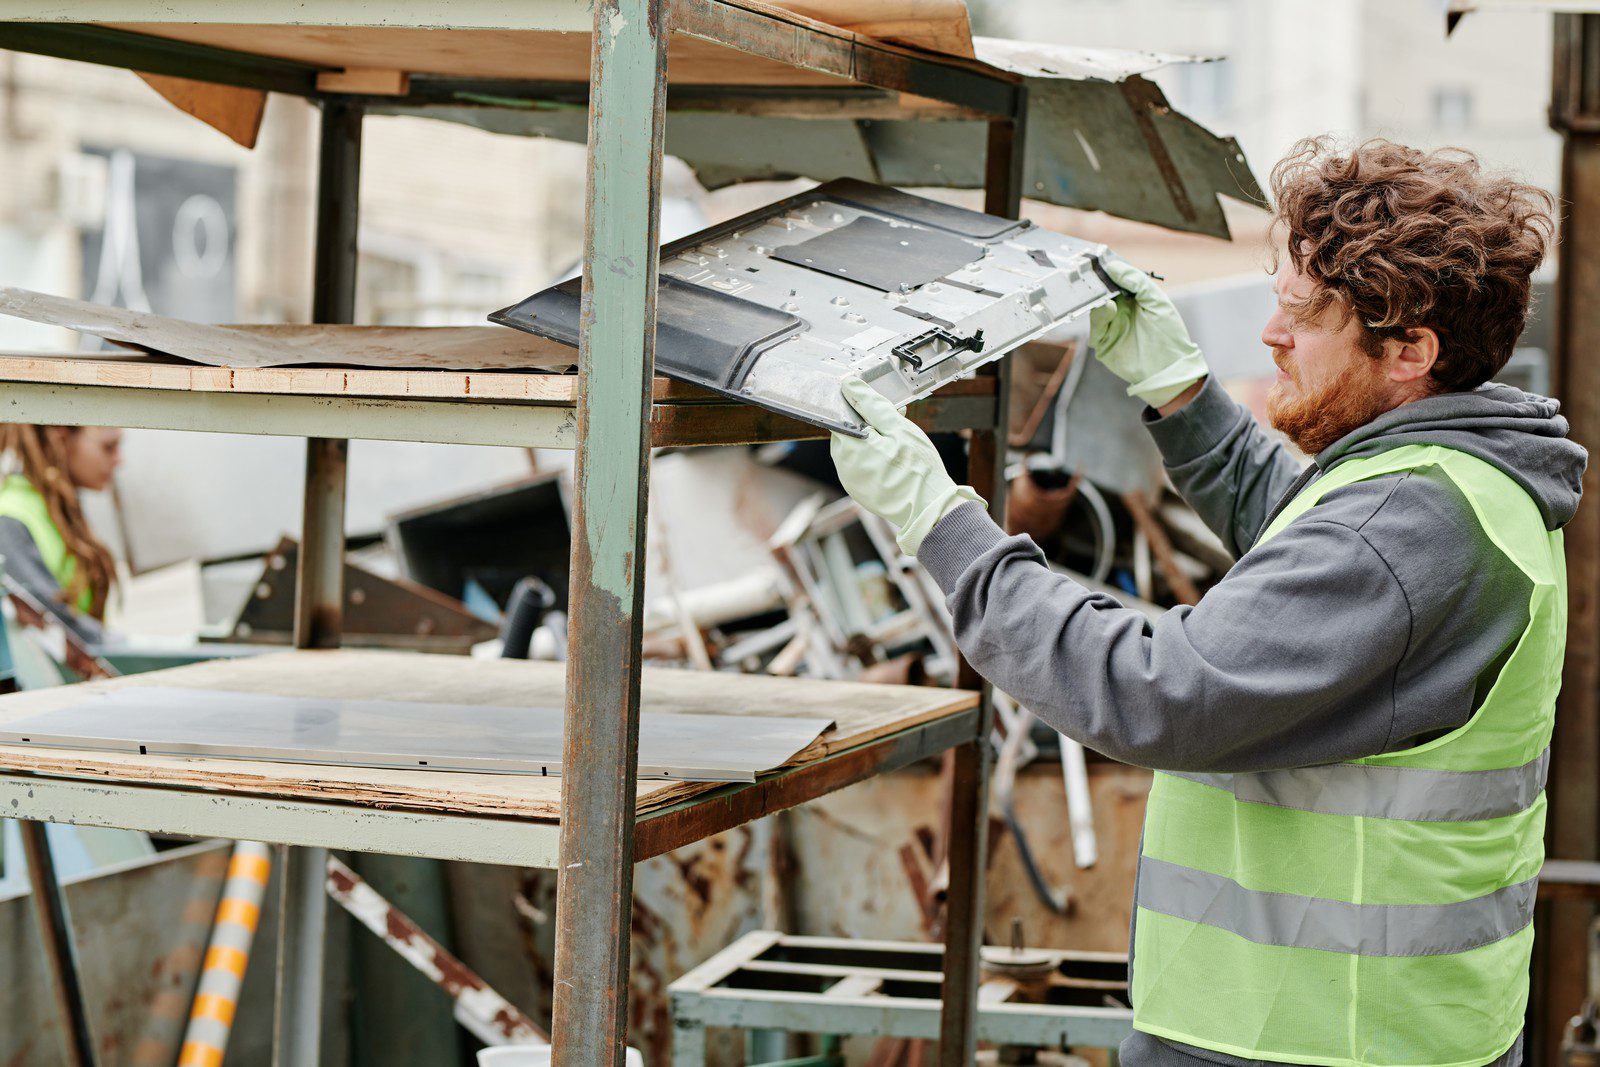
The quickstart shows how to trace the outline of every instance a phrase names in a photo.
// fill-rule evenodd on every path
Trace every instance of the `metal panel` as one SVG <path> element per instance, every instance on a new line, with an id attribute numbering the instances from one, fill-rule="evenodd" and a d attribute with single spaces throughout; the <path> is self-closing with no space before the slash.
<path id="1" fill-rule="evenodd" d="M 80 940 L 84 998 L 98 1041 L 96 1050 L 102 1062 L 147 1067 L 174 1062 L 228 858 L 228 847 L 220 842 L 190 846 L 94 874 L 66 880 L 63 889 Z M 33 910 L 26 894 L 0 895 L 0 942 L 9 946 L 0 973 L 0 1061 L 11 1067 L 56 1067 L 65 1061 L 62 1026 L 54 1013 L 42 956 L 37 952 Z"/>
<path id="2" fill-rule="evenodd" d="M 674 242 L 663 249 L 657 367 L 672 377 L 859 437 L 866 427 L 838 391 L 841 378 L 857 374 L 900 407 L 1113 298 L 1116 288 L 1098 266 L 1103 246 L 864 182 L 840 179 Z M 579 286 L 567 281 L 490 316 L 491 320 L 570 344 L 577 339 Z"/>
<path id="3" fill-rule="evenodd" d="M 632 885 L 635 775 L 640 694 L 640 654 L 649 437 L 666 67 L 666 0 L 596 0 L 594 21 L 585 224 L 584 288 L 579 376 L 579 435 L 572 522 L 571 657 L 568 668 L 553 1031 L 556 1061 L 571 1067 L 621 1067 L 625 1049 Z"/>
<path id="4" fill-rule="evenodd" d="M 557 707 L 515 707 L 386 700 L 351 700 L 222 691 L 151 685 L 105 691 L 96 699 L 5 723 L 0 741 L 55 747 L 177 756 L 201 755 L 304 763 L 546 775 L 561 773 L 563 710 Z M 783 766 L 833 724 L 825 717 L 735 716 L 654 712 L 641 718 L 638 776 L 689 781 L 754 782 L 757 775 Z"/>

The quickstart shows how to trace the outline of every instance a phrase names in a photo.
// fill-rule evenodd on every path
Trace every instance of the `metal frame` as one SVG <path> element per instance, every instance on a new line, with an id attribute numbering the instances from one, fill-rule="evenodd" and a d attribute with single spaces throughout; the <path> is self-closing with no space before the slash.
<path id="1" fill-rule="evenodd" d="M 893 968 L 868 962 L 876 951 L 888 958 L 939 955 L 940 947 L 928 944 L 782 935 L 760 930 L 752 932 L 669 985 L 674 1038 L 673 1067 L 702 1067 L 706 1060 L 706 1029 L 711 1027 L 764 1031 L 929 1040 L 940 1035 L 939 1001 L 929 998 L 875 995 L 868 991 L 884 982 L 932 984 L 932 969 Z M 987 999 L 975 1012 L 974 1030 L 978 1039 L 992 1043 L 1053 1048 L 1065 1045 L 1114 1049 L 1132 1032 L 1132 1011 L 1128 1008 L 1034 1004 Z M 837 951 L 838 962 L 821 964 L 760 960 L 770 949 L 801 946 L 820 954 Z M 837 980 L 824 992 L 798 992 L 780 988 L 783 975 Z M 772 988 L 744 988 L 723 984 L 739 972 L 773 975 Z M 1115 954 L 1060 952 L 1059 959 L 1127 960 Z"/>
<path id="2" fill-rule="evenodd" d="M 893 110 L 936 117 L 991 117 L 986 210 L 1015 216 L 1020 199 L 1022 91 L 1016 78 L 975 62 L 943 60 L 807 22 L 763 15 L 721 0 L 599 0 L 594 4 L 591 83 L 583 87 L 512 83 L 512 93 L 587 102 L 590 120 L 586 265 L 588 288 L 577 405 L 203 392 L 8 382 L 0 421 L 92 423 L 307 436 L 308 444 L 296 645 L 337 646 L 345 439 L 358 437 L 577 448 L 569 713 L 561 824 L 364 808 L 149 786 L 0 774 L 0 807 L 34 818 L 286 843 L 276 1063 L 290 1067 L 315 1063 L 319 1038 L 324 902 L 321 855 L 327 847 L 551 867 L 560 871 L 554 1041 L 562 1064 L 621 1065 L 625 1035 L 632 866 L 640 859 L 954 748 L 949 861 L 952 870 L 939 1062 L 967 1064 L 978 1033 L 976 1006 L 992 706 L 934 721 L 746 786 L 729 787 L 639 818 L 633 808 L 638 715 L 642 561 L 648 450 L 652 445 L 738 443 L 819 435 L 802 424 L 722 401 L 652 403 L 655 265 L 669 10 L 672 30 L 852 81 L 855 86 L 736 91 L 722 100 L 696 89 L 674 94 L 674 104 L 832 116 Z M 319 189 L 315 318 L 349 322 L 353 302 L 361 98 L 317 93 L 314 70 L 295 64 L 73 22 L 0 22 L 0 47 L 309 96 L 324 103 Z M 934 398 L 920 407 L 924 426 L 973 429 L 971 482 L 1000 509 L 1005 393 L 1002 368 L 993 393 Z M 521 28 L 578 29 L 579 0 L 532 0 L 515 15 Z M 299 21 L 300 7 L 254 0 L 227 8 L 228 21 Z M 383 102 L 427 104 L 485 87 L 425 77 L 410 97 Z M 482 0 L 452 8 L 459 25 L 502 24 L 512 6 Z M 386 10 L 385 24 L 437 25 L 417 0 L 395 0 Z M 178 22 L 216 19 L 216 5 L 174 0 L 161 14 Z M 105 21 L 138 21 L 146 6 L 120 0 L 87 7 Z M 362 22 L 366 3 L 336 0 L 317 16 L 328 24 Z M 0 19 L 31 17 L 30 5 L 0 0 Z M 939 110 L 894 100 L 904 92 L 952 106 Z"/>

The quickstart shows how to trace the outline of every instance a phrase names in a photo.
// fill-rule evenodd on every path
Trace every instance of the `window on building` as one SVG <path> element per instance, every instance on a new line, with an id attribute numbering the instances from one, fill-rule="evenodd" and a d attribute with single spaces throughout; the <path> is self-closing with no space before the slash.
<path id="1" fill-rule="evenodd" d="M 1233 97 L 1230 65 L 1226 59 L 1178 64 L 1175 69 L 1174 102 L 1179 109 L 1204 125 L 1228 120 L 1233 108 Z"/>
<path id="2" fill-rule="evenodd" d="M 1470 88 L 1459 86 L 1435 87 L 1432 98 L 1433 121 L 1436 128 L 1442 130 L 1462 130 L 1473 126 L 1473 94 Z"/>

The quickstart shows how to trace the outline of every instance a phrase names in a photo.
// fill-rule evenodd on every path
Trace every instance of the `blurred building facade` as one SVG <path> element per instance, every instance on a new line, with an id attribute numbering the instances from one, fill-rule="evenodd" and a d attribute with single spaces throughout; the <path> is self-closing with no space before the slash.
<path id="1" fill-rule="evenodd" d="M 169 105 L 126 71 L 0 51 L 0 283 L 216 321 L 303 321 L 309 312 L 316 112 L 297 98 L 271 97 L 257 149 L 248 151 Z M 1154 75 L 1177 107 L 1213 129 L 1239 137 L 1260 177 L 1298 136 L 1325 131 L 1347 138 L 1383 134 L 1425 145 L 1456 143 L 1551 187 L 1558 177 L 1559 143 L 1545 123 L 1551 26 L 1549 16 L 1491 13 L 1470 15 L 1446 40 L 1437 3 L 1378 0 L 970 0 L 976 32 L 1045 41 L 1220 56 L 1219 62 L 1175 66 Z M 358 322 L 468 324 L 575 269 L 581 250 L 583 151 L 579 145 L 502 136 L 423 119 L 378 117 L 365 124 Z M 145 431 L 128 435 L 128 463 L 119 482 L 127 553 L 140 569 L 180 558 L 261 551 L 298 524 L 300 444 L 290 439 L 216 438 L 198 446 L 191 436 Z M 373 531 L 385 514 L 437 495 L 442 485 L 461 492 L 527 470 L 513 451 L 360 442 L 352 456 L 351 531 Z M 1028 213 L 1043 224 L 1108 244 L 1163 273 L 1173 286 L 1262 273 L 1265 213 L 1230 204 L 1235 242 L 1180 235 L 1099 215 L 1029 204 Z M 663 229 L 671 237 L 794 191 L 800 183 L 767 183 L 704 194 L 683 166 L 669 166 Z M 0 349 L 78 348 L 77 336 L 0 316 Z M 238 509 L 215 506 L 241 484 L 253 489 Z M 1260 355 L 1249 328 L 1227 347 Z M 979 207 L 978 193 L 932 194 Z"/>
<path id="2" fill-rule="evenodd" d="M 978 32 L 1100 47 L 1152 50 L 1219 58 L 1219 62 L 1171 68 L 1153 75 L 1179 109 L 1217 131 L 1236 135 L 1261 176 L 1298 138 L 1322 132 L 1349 139 L 1381 135 L 1425 147 L 1457 144 L 1478 152 L 1490 165 L 1515 170 L 1534 182 L 1553 189 L 1558 179 L 1560 143 L 1547 124 L 1552 20 L 1548 14 L 1496 11 L 1471 14 L 1446 38 L 1441 4 L 1423 0 L 1019 0 L 974 6 Z"/>

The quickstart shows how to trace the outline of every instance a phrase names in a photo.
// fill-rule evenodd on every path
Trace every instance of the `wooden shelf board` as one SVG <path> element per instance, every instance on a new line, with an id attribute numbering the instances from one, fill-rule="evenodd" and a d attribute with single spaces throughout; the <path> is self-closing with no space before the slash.
<path id="1" fill-rule="evenodd" d="M 105 783 L 204 791 L 289 801 L 332 802 L 358 810 L 397 809 L 421 813 L 559 822 L 561 778 L 341 767 L 208 758 L 189 759 L 0 745 L 0 774 L 24 773 Z M 905 762 L 937 747 L 945 735 L 917 729 L 956 716 L 950 737 L 970 739 L 977 694 L 965 691 L 648 668 L 643 675 L 643 710 L 730 715 L 813 715 L 831 718 L 836 724 L 776 777 L 786 783 L 781 792 L 803 800 L 868 775 L 893 756 Z M 154 685 L 331 698 L 388 699 L 512 706 L 560 701 L 564 692 L 565 668 L 563 664 L 370 651 L 290 651 L 238 660 L 220 660 L 101 682 L 0 697 L 0 723 L 74 704 L 104 689 Z M 749 811 L 729 826 L 750 818 L 776 800 L 728 800 L 754 788 L 667 781 L 641 781 L 636 792 L 640 816 L 715 793 L 722 812 L 715 824 Z M 676 840 L 691 826 L 712 825 L 680 814 L 657 829 L 657 841 Z"/>
<path id="2" fill-rule="evenodd" d="M 136 354 L 120 356 L 0 351 L 0 380 L 179 391 L 409 399 L 484 400 L 570 405 L 576 402 L 577 375 L 537 371 L 351 368 L 311 366 L 259 368 L 215 367 Z M 706 389 L 657 375 L 653 394 L 656 402 L 737 403 Z M 941 397 L 993 396 L 992 380 L 979 378 L 951 382 L 938 391 Z"/>

